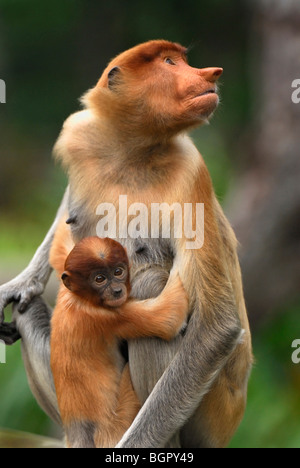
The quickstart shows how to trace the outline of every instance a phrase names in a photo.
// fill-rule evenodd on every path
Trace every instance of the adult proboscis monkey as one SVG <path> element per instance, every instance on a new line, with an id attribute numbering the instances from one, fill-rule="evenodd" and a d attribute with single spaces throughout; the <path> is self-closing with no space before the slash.
<path id="1" fill-rule="evenodd" d="M 49 253 L 57 227 L 67 215 L 74 242 L 93 235 L 106 236 L 105 223 L 99 223 L 99 205 L 112 206 L 116 209 L 108 211 L 117 221 L 114 237 L 126 247 L 132 267 L 132 292 L 134 297 L 141 299 L 157 296 L 165 286 L 172 264 L 176 266 L 189 297 L 190 317 L 186 332 L 168 344 L 156 338 L 129 341 L 129 365 L 133 385 L 143 406 L 137 417 L 117 446 L 126 447 L 225 447 L 239 425 L 245 409 L 248 379 L 252 362 L 251 339 L 244 301 L 236 238 L 215 196 L 210 176 L 202 158 L 186 132 L 190 129 L 204 123 L 211 117 L 219 102 L 216 83 L 223 70 L 219 68 L 196 69 L 188 66 L 185 47 L 159 39 L 142 44 L 119 55 L 108 65 L 98 83 L 83 98 L 84 110 L 73 115 L 67 120 L 55 148 L 56 156 L 67 170 L 70 184 L 53 225 L 29 266 L 23 273 L 0 289 L 0 312 L 10 301 L 19 300 L 21 314 L 15 311 L 14 318 L 23 343 L 23 354 L 31 387 L 41 405 L 54 419 L 59 419 L 56 399 L 49 363 L 49 310 L 41 298 L 35 298 L 42 293 L 50 275 Z M 182 235 L 158 236 L 130 236 L 123 225 L 133 217 L 126 217 L 119 205 L 125 195 L 129 207 L 146 206 L 150 212 L 153 207 L 160 206 L 160 224 L 170 213 L 170 206 L 193 207 L 188 220 L 196 230 L 198 226 L 196 204 L 204 204 L 203 242 L 198 243 L 182 229 Z M 15 330 L 5 327 L 0 335 L 8 341 Z M 148 234 L 154 228 L 149 214 Z M 141 227 L 142 234 L 148 230 Z"/>

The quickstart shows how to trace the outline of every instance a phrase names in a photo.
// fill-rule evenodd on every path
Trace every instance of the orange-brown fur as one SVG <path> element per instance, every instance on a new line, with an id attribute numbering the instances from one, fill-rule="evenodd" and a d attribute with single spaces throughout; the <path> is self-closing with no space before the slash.
<path id="1" fill-rule="evenodd" d="M 157 299 L 138 302 L 130 299 L 120 306 L 115 308 L 102 306 L 98 294 L 99 306 L 94 304 L 88 293 L 75 293 L 62 285 L 60 289 L 51 324 L 51 367 L 54 379 L 61 418 L 68 438 L 68 428 L 81 421 L 95 424 L 94 442 L 96 447 L 114 447 L 131 424 L 139 410 L 140 404 L 132 386 L 128 365 L 124 369 L 118 346 L 119 340 L 148 336 L 158 336 L 168 341 L 179 332 L 187 313 L 187 299 L 178 275 L 174 275 L 163 292 Z M 89 238 L 85 239 L 69 253 L 69 249 L 72 245 L 69 229 L 62 223 L 57 231 L 56 239 L 51 252 L 51 261 L 60 275 L 65 270 L 82 274 L 89 277 L 89 269 L 93 269 L 97 263 L 100 268 L 104 263 L 112 268 L 121 261 L 128 262 L 127 256 L 123 248 L 109 239 Z M 76 446 L 81 442 L 67 440 L 69 446 Z M 129 275 L 126 282 L 126 288 L 130 293 Z M 100 258 L 99 253 L 105 253 L 105 260 Z M 68 244 L 63 248 L 62 239 Z M 76 277 L 74 283 L 81 281 Z"/>
<path id="2" fill-rule="evenodd" d="M 66 259 L 75 245 L 71 235 L 70 227 L 66 223 L 67 217 L 65 214 L 62 219 L 57 228 L 54 238 L 52 247 L 50 251 L 49 262 L 51 266 L 55 271 L 60 280 L 62 275 L 65 270 L 65 265 Z"/>
<path id="3" fill-rule="evenodd" d="M 118 211 L 119 195 L 126 194 L 128 198 L 128 205 L 135 202 L 144 203 L 150 208 L 151 203 L 205 203 L 205 242 L 203 248 L 196 251 L 185 249 L 186 239 L 172 239 L 175 255 L 175 263 L 179 271 L 190 300 L 191 310 L 197 324 L 193 336 L 203 344 L 202 349 L 211 349 L 215 339 L 222 335 L 223 325 L 231 329 L 237 321 L 245 331 L 243 342 L 236 346 L 229 357 L 220 363 L 215 371 L 217 376 L 200 402 L 198 409 L 186 424 L 181 439 L 190 442 L 195 438 L 195 445 L 205 439 L 207 445 L 222 447 L 228 443 L 241 420 L 246 403 L 247 385 L 252 361 L 250 333 L 244 300 L 240 269 L 238 261 L 236 238 L 215 197 L 211 179 L 203 159 L 188 136 L 182 132 L 206 121 L 218 105 L 217 95 L 213 93 L 199 97 L 205 91 L 216 89 L 216 82 L 222 71 L 218 68 L 196 69 L 188 66 L 184 47 L 164 41 L 152 41 L 124 52 L 109 64 L 98 83 L 83 99 L 85 110 L 71 116 L 66 122 L 55 149 L 57 157 L 67 169 L 72 189 L 72 200 L 84 207 L 86 217 L 90 220 L 89 235 L 94 235 L 97 219 L 95 215 L 97 206 L 102 202 L 113 203 Z M 119 67 L 121 72 L 115 79 L 112 90 L 108 85 L 108 72 L 114 67 Z M 163 61 L 169 56 L 177 65 L 173 66 Z M 199 345 L 199 369 L 202 369 L 201 352 Z M 75 241 L 80 240 L 80 235 L 75 231 Z M 64 243 L 64 239 L 57 239 L 59 245 Z M 131 364 L 133 373 L 135 364 Z"/>

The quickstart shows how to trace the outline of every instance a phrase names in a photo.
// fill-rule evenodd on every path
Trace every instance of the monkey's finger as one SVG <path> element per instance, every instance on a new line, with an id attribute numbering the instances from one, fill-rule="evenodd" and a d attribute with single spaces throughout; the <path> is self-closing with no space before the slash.
<path id="1" fill-rule="evenodd" d="M 34 297 L 40 296 L 43 293 L 44 289 L 43 285 L 37 281 L 36 281 L 27 287 L 25 291 L 20 294 L 19 301 L 18 309 L 19 313 L 24 313 L 28 307 Z"/>
<path id="2" fill-rule="evenodd" d="M 30 302 L 29 300 L 27 301 L 20 302 L 19 306 L 18 307 L 18 312 L 22 314 L 25 312 L 28 307 L 28 306 Z"/>
<path id="3" fill-rule="evenodd" d="M 16 327 L 15 323 L 3 323 L 0 327 L 0 340 L 4 341 L 6 345 L 12 345 L 20 339 L 21 337 Z"/>
<path id="4" fill-rule="evenodd" d="M 25 313 L 34 298 L 40 296 L 40 294 L 33 294 L 31 295 L 27 295 L 21 298 L 17 310 L 18 308 L 18 312 L 21 314 Z"/>
<path id="5" fill-rule="evenodd" d="M 18 312 L 22 314 L 26 311 L 32 300 L 34 296 L 33 296 L 26 294 L 26 296 L 22 296 L 22 297 L 20 300 L 18 307 Z"/>
<path id="6" fill-rule="evenodd" d="M 1 294 L 1 287 L 0 290 L 0 324 L 1 326 L 4 322 L 5 316 L 4 311 L 7 306 L 11 303 L 16 301 L 17 300 L 14 294 L 4 294 L 6 293 Z"/>

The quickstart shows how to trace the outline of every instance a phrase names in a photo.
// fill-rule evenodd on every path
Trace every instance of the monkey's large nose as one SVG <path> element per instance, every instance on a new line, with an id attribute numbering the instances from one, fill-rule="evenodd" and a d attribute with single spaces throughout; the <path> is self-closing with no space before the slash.
<path id="1" fill-rule="evenodd" d="M 222 74 L 223 72 L 223 68 L 207 68 L 203 69 L 200 69 L 199 71 L 202 76 L 208 81 L 214 83 L 217 81 Z"/>

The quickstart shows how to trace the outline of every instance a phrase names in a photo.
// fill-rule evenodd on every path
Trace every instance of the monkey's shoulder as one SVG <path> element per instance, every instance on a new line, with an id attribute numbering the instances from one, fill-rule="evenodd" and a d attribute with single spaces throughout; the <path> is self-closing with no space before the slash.
<path id="1" fill-rule="evenodd" d="M 74 162 L 78 159 L 86 158 L 86 154 L 90 157 L 97 153 L 98 154 L 101 149 L 101 131 L 98 120 L 90 110 L 84 110 L 72 114 L 65 122 L 59 137 L 54 148 L 54 156 L 58 159 L 63 161 L 67 165 L 70 163 L 69 158 Z"/>

